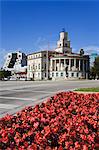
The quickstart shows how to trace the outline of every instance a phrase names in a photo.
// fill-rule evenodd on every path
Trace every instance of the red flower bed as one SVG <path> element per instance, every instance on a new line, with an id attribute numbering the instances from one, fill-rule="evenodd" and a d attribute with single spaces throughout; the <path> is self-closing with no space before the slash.
<path id="1" fill-rule="evenodd" d="M 0 149 L 5 150 L 27 150 L 81 150 L 94 150 L 98 149 L 99 146 L 98 141 L 99 143 L 98 130 L 98 119 L 99 110 L 98 106 L 99 102 L 99 93 L 97 94 L 88 94 L 86 95 L 82 94 L 78 94 L 71 92 L 63 92 L 54 96 L 49 99 L 44 103 L 37 105 L 33 108 L 34 107 L 29 107 L 24 109 L 20 112 L 16 113 L 17 114 L 13 116 L 11 115 L 7 115 L 4 117 L 0 119 Z"/>

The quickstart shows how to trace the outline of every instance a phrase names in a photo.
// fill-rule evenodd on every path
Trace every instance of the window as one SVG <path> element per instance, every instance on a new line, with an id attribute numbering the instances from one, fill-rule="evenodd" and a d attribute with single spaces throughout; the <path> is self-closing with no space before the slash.
<path id="1" fill-rule="evenodd" d="M 56 73 L 57 78 L 58 77 L 58 73 Z"/>
<path id="2" fill-rule="evenodd" d="M 45 76 L 46 78 L 46 74 L 45 72 Z"/>
<path id="3" fill-rule="evenodd" d="M 79 75 L 79 73 L 77 73 L 77 78 Z"/>
<path id="4" fill-rule="evenodd" d="M 52 77 L 54 77 L 54 73 L 52 73 Z"/>
<path id="5" fill-rule="evenodd" d="M 61 76 L 63 76 L 63 72 L 61 72 Z"/>
<path id="6" fill-rule="evenodd" d="M 29 66 L 29 71 L 30 69 L 30 64 Z"/>
<path id="7" fill-rule="evenodd" d="M 38 69 L 40 69 L 40 63 L 38 66 Z"/>
<path id="8" fill-rule="evenodd" d="M 56 71 L 58 71 L 58 67 L 56 65 Z"/>
<path id="9" fill-rule="evenodd" d="M 44 69 L 46 70 L 46 63 Z"/>
<path id="10" fill-rule="evenodd" d="M 71 76 L 74 77 L 74 73 L 72 73 Z"/>
<path id="11" fill-rule="evenodd" d="M 32 65 L 31 68 L 30 70 L 32 70 Z"/>
<path id="12" fill-rule="evenodd" d="M 34 63 L 33 65 L 33 70 L 34 68 Z"/>

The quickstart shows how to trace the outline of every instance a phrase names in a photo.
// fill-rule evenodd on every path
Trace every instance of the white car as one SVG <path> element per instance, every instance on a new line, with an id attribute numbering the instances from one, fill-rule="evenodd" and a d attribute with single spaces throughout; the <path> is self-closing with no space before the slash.
<path id="1" fill-rule="evenodd" d="M 13 81 L 18 80 L 16 78 L 12 77 L 11 76 L 10 80 Z"/>
<path id="2" fill-rule="evenodd" d="M 9 78 L 4 78 L 4 81 L 7 81 L 8 79 Z"/>
<path id="3" fill-rule="evenodd" d="M 20 80 L 25 81 L 26 81 L 26 78 L 20 78 Z"/>

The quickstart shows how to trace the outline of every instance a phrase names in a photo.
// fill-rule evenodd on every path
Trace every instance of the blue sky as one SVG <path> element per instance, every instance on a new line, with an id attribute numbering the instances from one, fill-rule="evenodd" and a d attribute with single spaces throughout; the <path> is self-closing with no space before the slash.
<path id="1" fill-rule="evenodd" d="M 1 13 L 0 36 L 1 40 L 0 41 L 0 67 L 2 66 L 3 62 L 3 57 L 9 52 L 15 51 L 17 50 L 21 50 L 27 54 L 36 51 L 44 49 L 48 49 L 48 42 L 49 44 L 49 48 L 52 49 L 56 47 L 56 41 L 57 41 L 59 37 L 59 33 L 62 29 L 63 27 L 69 34 L 69 38 L 71 41 L 71 45 L 74 50 L 75 51 L 79 51 L 80 48 L 85 48 L 85 50 L 99 51 L 99 1 L 80 1 L 82 0 L 77 1 L 73 0 L 69 1 L 40 1 L 36 1 L 32 0 L 28 1 L 24 0 L 15 0 L 17 1 L 11 0 L 12 1 L 6 0 L 2 0 L 1 3 Z"/>

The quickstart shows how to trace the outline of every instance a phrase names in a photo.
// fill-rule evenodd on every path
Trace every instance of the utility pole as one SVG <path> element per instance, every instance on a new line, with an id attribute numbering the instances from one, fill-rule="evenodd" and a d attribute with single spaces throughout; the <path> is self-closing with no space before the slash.
<path id="1" fill-rule="evenodd" d="M 46 76 L 48 81 L 49 75 L 49 53 L 48 55 L 49 47 L 49 41 L 48 44 L 47 55 L 46 53 L 47 57 L 46 55 L 46 62 L 47 60 L 46 65 Z"/>
<path id="2" fill-rule="evenodd" d="M 46 75 L 48 81 L 49 78 L 49 54 L 50 46 L 50 42 L 48 40 L 48 46 L 47 53 L 46 62 L 47 60 L 46 65 Z M 50 37 L 52 34 L 53 33 L 50 33 Z"/>

